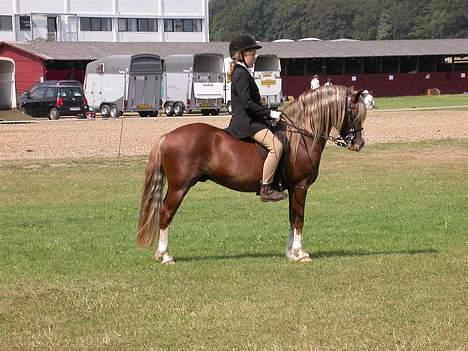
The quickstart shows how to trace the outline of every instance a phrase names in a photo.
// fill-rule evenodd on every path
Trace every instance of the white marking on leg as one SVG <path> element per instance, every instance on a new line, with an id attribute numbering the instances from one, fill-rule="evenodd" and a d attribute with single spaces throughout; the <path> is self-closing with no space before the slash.
<path id="1" fill-rule="evenodd" d="M 165 230 L 161 229 L 160 232 L 158 244 L 158 247 L 155 253 L 155 258 L 162 264 L 170 264 L 175 262 L 173 258 L 169 254 L 168 250 L 169 242 L 168 244 L 169 236 L 169 225 Z"/>
<path id="2" fill-rule="evenodd" d="M 310 262 L 310 255 L 303 250 L 302 243 L 302 234 L 300 230 L 296 228 L 291 228 L 290 233 L 288 239 L 288 245 L 286 255 L 290 260 L 298 262 Z"/>

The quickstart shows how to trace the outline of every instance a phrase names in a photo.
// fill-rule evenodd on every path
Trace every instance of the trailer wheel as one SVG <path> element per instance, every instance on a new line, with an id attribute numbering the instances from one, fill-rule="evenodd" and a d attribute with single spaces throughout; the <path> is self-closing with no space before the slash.
<path id="1" fill-rule="evenodd" d="M 210 111 L 212 116 L 216 116 L 219 115 L 220 111 L 219 109 L 214 109 Z"/>
<path id="2" fill-rule="evenodd" d="M 232 107 L 231 102 L 230 100 L 227 104 L 227 109 L 228 113 L 232 114 Z"/>
<path id="3" fill-rule="evenodd" d="M 201 110 L 203 116 L 208 116 L 210 114 L 210 110 Z"/>
<path id="4" fill-rule="evenodd" d="M 172 103 L 171 102 L 167 102 L 164 106 L 165 113 L 167 117 L 173 116 L 174 112 Z"/>
<path id="5" fill-rule="evenodd" d="M 110 109 L 109 105 L 105 104 L 103 104 L 100 108 L 101 117 L 104 118 L 109 118 L 110 116 Z"/>
<path id="6" fill-rule="evenodd" d="M 173 111 L 176 116 L 182 116 L 184 111 L 184 104 L 182 102 L 178 101 L 174 103 L 173 107 Z"/>
<path id="7" fill-rule="evenodd" d="M 122 114 L 122 112 L 118 110 L 117 106 L 115 105 L 111 105 L 110 107 L 109 114 L 111 118 L 117 118 L 121 116 Z"/>

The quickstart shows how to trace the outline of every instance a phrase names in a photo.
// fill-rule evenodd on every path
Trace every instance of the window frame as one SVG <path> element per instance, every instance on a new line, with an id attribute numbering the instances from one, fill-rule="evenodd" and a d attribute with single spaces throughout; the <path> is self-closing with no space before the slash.
<path id="1" fill-rule="evenodd" d="M 20 31 L 31 31 L 31 17 L 28 15 L 20 15 L 19 18 L 19 25 Z M 26 25 L 27 23 L 27 27 Z"/>
<path id="2" fill-rule="evenodd" d="M 174 24 L 173 19 L 164 19 L 164 32 L 174 32 Z"/>
<path id="3" fill-rule="evenodd" d="M 0 15 L 0 31 L 13 31 L 13 21 L 12 23 L 13 16 L 7 15 Z M 7 22 L 8 20 L 9 18 L 9 22 Z M 5 26 L 3 25 L 8 24 Z"/>
<path id="4" fill-rule="evenodd" d="M 112 31 L 112 18 L 108 17 L 93 17 L 83 16 L 81 17 L 80 18 L 80 31 L 85 32 L 107 32 Z"/>
<path id="5" fill-rule="evenodd" d="M 118 19 L 118 32 L 143 32 L 147 33 L 158 32 L 158 23 L 156 18 L 126 18 L 122 17 Z"/>

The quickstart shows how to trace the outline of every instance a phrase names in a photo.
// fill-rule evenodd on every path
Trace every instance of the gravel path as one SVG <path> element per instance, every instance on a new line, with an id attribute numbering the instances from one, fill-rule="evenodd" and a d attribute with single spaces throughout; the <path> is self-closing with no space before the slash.
<path id="1" fill-rule="evenodd" d="M 94 158 L 102 158 L 117 157 L 122 126 L 122 137 L 120 154 L 124 156 L 147 155 L 153 145 L 160 135 L 182 125 L 197 122 L 205 122 L 221 128 L 228 126 L 230 115 L 215 117 L 190 117 L 168 118 L 164 117 L 150 118 L 133 118 L 103 120 L 99 118 L 92 120 L 65 119 L 56 121 L 38 120 L 32 123 L 18 124 L 0 124 L 0 161 L 13 160 Z M 366 143 L 381 143 L 405 141 L 435 140 L 442 139 L 468 139 L 468 110 L 440 110 L 426 111 L 400 111 L 392 112 L 370 111 L 365 126 Z"/>

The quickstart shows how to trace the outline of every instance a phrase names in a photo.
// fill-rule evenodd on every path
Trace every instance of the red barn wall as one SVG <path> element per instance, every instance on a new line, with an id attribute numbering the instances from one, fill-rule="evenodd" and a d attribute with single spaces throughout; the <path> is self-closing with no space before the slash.
<path id="1" fill-rule="evenodd" d="M 321 86 L 327 81 L 327 78 L 331 78 L 334 84 L 353 86 L 357 89 L 366 89 L 373 92 L 373 95 L 377 97 L 390 96 L 407 96 L 422 95 L 426 93 L 427 89 L 438 88 L 442 94 L 458 94 L 468 92 L 468 72 L 439 72 L 394 74 L 379 74 L 333 75 L 320 75 Z M 307 76 L 283 76 L 283 94 L 287 96 L 299 96 L 305 89 L 309 89 L 312 75 Z M 388 79 L 392 75 L 394 80 Z M 465 77 L 461 77 L 464 73 Z"/>
<path id="2" fill-rule="evenodd" d="M 34 84 L 40 81 L 42 77 L 45 80 L 45 71 L 43 61 L 39 58 L 11 47 L 5 46 L 0 47 L 0 56 L 8 57 L 14 60 L 15 64 L 15 78 L 17 95 L 21 95 L 24 91 L 29 89 Z"/>

